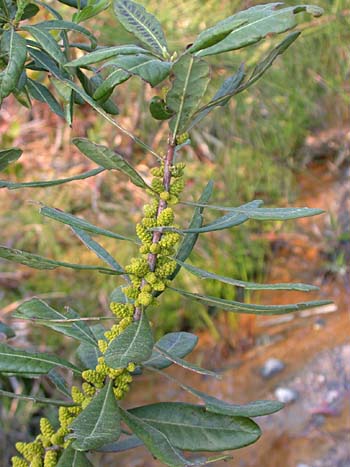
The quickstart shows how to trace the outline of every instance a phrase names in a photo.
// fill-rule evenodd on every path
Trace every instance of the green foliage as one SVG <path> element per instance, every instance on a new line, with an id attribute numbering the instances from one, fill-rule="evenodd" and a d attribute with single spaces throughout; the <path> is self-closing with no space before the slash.
<path id="1" fill-rule="evenodd" d="M 14 3 L 0 1 L 1 25 L 0 55 L 1 59 L 0 102 L 11 94 L 24 106 L 31 106 L 31 98 L 47 104 L 51 110 L 72 125 L 77 105 L 88 104 L 109 123 L 131 139 L 134 143 L 157 159 L 158 165 L 150 170 L 150 182 L 118 151 L 83 138 L 74 138 L 73 143 L 82 153 L 98 165 L 97 169 L 73 177 L 42 182 L 17 183 L 0 181 L 0 187 L 9 189 L 58 185 L 94 176 L 106 170 L 121 172 L 152 200 L 144 206 L 144 218 L 135 226 L 138 240 L 98 227 L 79 217 L 56 208 L 41 206 L 39 214 L 69 226 L 86 247 L 110 268 L 51 260 L 36 254 L 4 246 L 0 247 L 2 258 L 34 268 L 48 270 L 59 267 L 100 272 L 123 277 L 128 285 L 117 287 L 112 293 L 110 306 L 113 324 L 107 328 L 88 324 L 94 317 L 83 318 L 71 308 L 62 313 L 36 297 L 19 306 L 13 317 L 30 320 L 80 342 L 77 352 L 79 367 L 60 356 L 25 351 L 6 344 L 0 344 L 0 372 L 6 375 L 20 375 L 26 377 L 48 376 L 70 401 L 51 400 L 53 405 L 59 405 L 57 430 L 43 417 L 40 423 L 41 432 L 33 442 L 15 444 L 22 457 L 13 457 L 12 465 L 47 465 L 87 467 L 92 465 L 82 451 L 101 450 L 116 452 L 143 444 L 164 464 L 171 467 L 207 465 L 228 456 L 187 458 L 182 451 L 219 451 L 237 449 L 255 442 L 261 434 L 259 426 L 250 418 L 274 413 L 283 407 L 275 401 L 258 401 L 241 406 L 220 400 L 174 380 L 183 389 L 201 400 L 201 405 L 165 402 L 124 410 L 122 402 L 132 383 L 144 371 L 158 372 L 173 380 L 164 370 L 174 363 L 186 370 L 217 378 L 217 373 L 184 360 L 197 344 L 197 336 L 183 332 L 170 332 L 155 343 L 150 320 L 159 295 L 166 291 L 227 311 L 265 315 L 288 313 L 329 303 L 325 301 L 311 301 L 288 305 L 269 305 L 249 304 L 174 288 L 170 283 L 183 268 L 200 278 L 249 289 L 272 289 L 310 291 L 316 288 L 303 284 L 255 284 L 209 272 L 186 263 L 201 233 L 230 229 L 250 220 L 267 221 L 294 219 L 320 214 L 322 210 L 305 208 L 261 208 L 262 201 L 255 200 L 238 207 L 227 207 L 208 204 L 213 191 L 213 182 L 208 183 L 197 203 L 183 201 L 194 211 L 188 228 L 174 224 L 175 214 L 184 186 L 185 163 L 179 161 L 183 146 L 188 144 L 191 130 L 214 109 L 228 105 L 233 96 L 254 84 L 298 37 L 298 33 L 291 33 L 258 62 L 249 77 L 242 66 L 219 86 L 211 99 L 207 100 L 207 90 L 212 82 L 212 63 L 202 58 L 242 48 L 260 42 L 269 35 L 283 33 L 296 26 L 296 14 L 304 11 L 318 17 L 323 11 L 313 6 L 282 7 L 278 4 L 259 5 L 229 17 L 202 32 L 190 47 L 170 53 L 161 25 L 142 5 L 130 0 L 114 0 L 113 5 L 117 19 L 145 48 L 132 44 L 98 48 L 96 37 L 80 23 L 98 14 L 108 7 L 108 2 L 61 0 L 75 9 L 69 21 L 50 5 L 31 6 L 26 1 Z M 155 87 L 167 80 L 166 85 L 149 104 L 150 114 L 156 120 L 168 120 L 169 131 L 166 155 L 162 155 L 110 117 L 119 113 L 113 99 L 114 89 L 132 77 Z M 93 239 L 92 234 L 119 240 L 127 240 L 137 245 L 138 253 L 123 268 L 106 248 Z M 0 169 L 6 168 L 20 157 L 22 151 L 14 147 L 0 152 Z M 57 368 L 71 371 L 79 385 L 68 388 Z M 229 212 L 213 221 L 204 222 L 204 212 L 209 209 Z M 54 19 L 36 23 L 32 20 L 44 7 Z M 118 441 L 124 421 L 133 434 L 124 441 Z M 28 396 L 2 391 L 2 395 L 28 400 Z M 71 35 L 84 36 L 88 43 L 73 43 Z M 0 329 L 8 337 L 12 337 L 11 328 L 2 325 Z M 71 60 L 78 48 L 88 53 Z M 34 402 L 49 403 L 47 398 L 36 398 Z"/>

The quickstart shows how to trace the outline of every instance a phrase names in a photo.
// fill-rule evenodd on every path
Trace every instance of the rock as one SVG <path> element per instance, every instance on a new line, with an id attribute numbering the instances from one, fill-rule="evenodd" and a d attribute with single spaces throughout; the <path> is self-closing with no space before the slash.
<path id="1" fill-rule="evenodd" d="M 296 401 L 299 397 L 299 393 L 295 390 L 285 387 L 278 387 L 275 391 L 274 393 L 277 400 L 285 404 L 288 404 Z"/>
<path id="2" fill-rule="evenodd" d="M 261 368 L 260 371 L 261 376 L 266 379 L 270 378 L 275 375 L 279 373 L 285 368 L 285 364 L 280 360 L 275 358 L 269 358 L 264 364 Z"/>

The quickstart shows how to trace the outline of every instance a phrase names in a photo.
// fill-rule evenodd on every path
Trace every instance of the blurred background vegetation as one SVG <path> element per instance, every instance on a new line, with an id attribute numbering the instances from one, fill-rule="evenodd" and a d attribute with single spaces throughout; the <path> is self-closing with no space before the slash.
<path id="1" fill-rule="evenodd" d="M 195 200 L 210 177 L 215 181 L 214 202 L 235 206 L 259 197 L 268 205 L 291 205 L 298 196 L 297 176 L 313 159 L 303 150 L 306 137 L 323 130 L 346 127 L 349 121 L 349 89 L 350 53 L 349 4 L 347 0 L 321 0 L 317 3 L 325 8 L 325 16 L 299 26 L 304 32 L 297 41 L 253 88 L 234 99 L 229 107 L 218 110 L 192 133 L 192 146 L 184 151 L 188 168 L 185 198 Z M 4 243 L 49 257 L 67 261 L 95 262 L 94 258 L 67 229 L 41 217 L 35 204 L 41 202 L 84 217 L 95 223 L 131 234 L 134 222 L 139 219 L 144 196 L 119 176 L 105 174 L 92 181 L 76 182 L 60 187 L 1 192 L 0 226 Z M 16 145 L 24 148 L 24 155 L 19 163 L 9 169 L 6 175 L 8 179 L 20 181 L 56 177 L 79 172 L 89 164 L 78 154 L 73 153 L 69 141 L 72 136 L 86 134 L 94 140 L 121 147 L 145 174 L 151 161 L 97 117 L 86 107 L 79 113 L 72 129 L 66 128 L 62 122 L 48 114 L 47 109 L 37 103 L 27 114 L 18 116 L 16 102 L 7 102 L 1 117 L 2 133 L 0 141 L 1 148 Z M 1 262 L 0 298 L 2 306 L 8 310 L 13 302 L 34 295 L 46 296 L 56 305 L 70 304 L 83 314 L 104 314 L 108 308 L 108 296 L 115 286 L 115 279 L 97 274 L 59 270 L 52 272 L 39 272 Z M 268 233 L 282 230 L 282 223 L 250 223 L 220 235 L 220 243 L 215 232 L 203 236 L 191 258 L 196 265 L 243 280 L 264 280 L 271 251 Z M 198 32 L 240 8 L 251 6 L 253 2 L 211 0 L 204 2 L 170 0 L 166 1 L 144 0 L 145 7 L 157 14 L 164 26 L 171 46 L 175 50 L 191 42 Z M 148 102 L 153 92 L 133 79 L 118 89 L 115 98 L 121 109 L 120 120 L 151 145 L 164 140 L 166 128 L 148 120 Z M 219 337 L 213 321 L 213 311 L 197 305 L 199 312 L 186 302 L 165 296 L 155 318 L 158 335 L 177 327 L 197 329 L 209 325 L 214 337 Z M 225 54 L 222 61 L 220 56 L 213 65 L 216 78 L 212 84 L 212 94 L 226 75 L 234 72 L 243 61 L 248 70 L 275 39 L 270 38 L 255 48 L 249 47 L 238 53 Z M 108 11 L 85 24 L 98 35 L 100 44 L 128 43 L 128 33 L 116 26 L 116 20 Z M 224 284 L 202 282 L 183 272 L 178 281 L 182 286 L 227 298 L 234 298 L 235 290 Z M 132 252 L 132 247 L 102 238 L 102 243 L 123 263 Z M 192 210 L 181 208 L 182 222 L 187 223 Z M 59 345 L 51 335 L 51 346 Z M 230 324 L 235 327 L 235 317 Z"/>

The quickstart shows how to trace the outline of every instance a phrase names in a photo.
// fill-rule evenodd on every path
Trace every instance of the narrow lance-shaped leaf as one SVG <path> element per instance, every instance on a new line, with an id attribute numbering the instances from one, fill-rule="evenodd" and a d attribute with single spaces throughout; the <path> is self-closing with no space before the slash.
<path id="1" fill-rule="evenodd" d="M 137 436 L 133 435 L 132 435 L 114 443 L 108 444 L 97 450 L 100 452 L 121 452 L 136 448 L 143 445 L 143 443 Z"/>
<path id="2" fill-rule="evenodd" d="M 138 438 L 142 440 L 154 457 L 169 467 L 186 467 L 192 465 L 191 462 L 184 458 L 180 451 L 171 444 L 165 434 L 128 411 L 121 409 L 122 420 L 124 421 Z"/>
<path id="3" fill-rule="evenodd" d="M 21 374 L 28 374 L 35 375 L 46 374 L 54 368 L 59 367 L 71 370 L 75 373 L 80 374 L 81 372 L 76 366 L 61 358 L 44 353 L 34 353 L 11 347 L 5 344 L 0 343 L 0 373 Z"/>
<path id="4" fill-rule="evenodd" d="M 69 389 L 66 381 L 62 375 L 55 369 L 51 369 L 47 375 L 47 377 L 54 385 L 58 391 L 59 391 L 66 396 L 66 397 L 71 398 L 71 393 Z"/>
<path id="5" fill-rule="evenodd" d="M 94 48 L 97 46 L 97 40 L 95 36 L 87 29 L 75 23 L 69 21 L 61 20 L 52 20 L 48 21 L 44 21 L 36 24 L 35 26 L 42 29 L 49 31 L 53 30 L 64 31 L 74 31 L 84 35 L 91 41 L 91 47 Z"/>
<path id="6" fill-rule="evenodd" d="M 107 9 L 110 3 L 109 0 L 95 0 L 92 2 L 90 1 L 84 8 L 73 14 L 73 18 L 71 19 L 77 23 L 79 23 L 91 18 L 97 15 L 104 10 Z"/>
<path id="7" fill-rule="evenodd" d="M 300 12 L 306 12 L 316 16 L 322 15 L 323 11 L 321 8 L 315 6 L 307 5 L 292 6 L 280 8 L 281 3 L 270 3 L 272 4 L 261 5 L 239 12 L 230 19 L 242 20 L 246 20 L 243 24 L 233 29 L 231 33 L 217 43 L 196 53 L 196 55 L 202 57 L 238 49 L 258 42 L 269 34 L 275 34 L 282 33 L 295 27 L 297 23 L 296 14 Z M 229 21 L 227 19 L 222 22 Z"/>
<path id="8" fill-rule="evenodd" d="M 74 138 L 72 141 L 84 155 L 106 169 L 111 170 L 117 170 L 126 174 L 135 185 L 142 188 L 149 188 L 148 186 L 141 176 L 125 159 L 122 155 L 102 145 L 96 144 L 84 138 Z"/>
<path id="9" fill-rule="evenodd" d="M 29 69 L 40 70 L 44 70 L 49 72 L 58 79 L 68 78 L 68 73 L 64 69 L 60 69 L 57 65 L 55 61 L 45 52 L 41 50 L 37 49 L 33 47 L 27 47 L 29 54 L 34 60 L 34 62 L 32 62 L 26 66 Z"/>
<path id="10" fill-rule="evenodd" d="M 117 337 L 111 341 L 105 354 L 105 360 L 108 365 L 113 368 L 125 368 L 130 362 L 140 363 L 148 359 L 151 355 L 154 341 L 149 322 L 145 312 L 143 312 L 140 320 L 131 324 Z"/>
<path id="11" fill-rule="evenodd" d="M 63 321 L 80 317 L 75 311 L 70 308 L 64 313 L 58 311 L 51 307 L 45 301 L 33 297 L 33 299 L 26 301 L 20 305 L 12 316 L 17 318 L 33 320 L 43 325 L 63 334 L 88 343 L 97 347 L 97 340 L 86 323 L 82 321 L 66 322 Z M 50 320 L 62 320 L 62 323 L 52 322 Z"/>
<path id="12" fill-rule="evenodd" d="M 102 116 L 110 123 L 115 127 L 119 129 L 122 133 L 126 135 L 140 147 L 146 151 L 153 155 L 159 160 L 161 160 L 161 158 L 152 148 L 137 137 L 133 135 L 130 131 L 123 127 L 119 124 L 104 111 L 101 106 L 82 89 L 73 82 L 67 79 L 64 79 L 65 84 L 70 87 L 87 103 L 93 108 Z"/>
<path id="13" fill-rule="evenodd" d="M 142 54 L 148 52 L 144 48 L 134 45 L 121 45 L 123 46 L 104 47 L 98 48 L 92 52 L 76 59 L 65 64 L 65 68 L 72 67 L 86 67 L 90 65 L 95 64 L 101 61 L 105 60 L 121 55 L 125 55 Z"/>
<path id="14" fill-rule="evenodd" d="M 143 6 L 131 0 L 113 0 L 114 11 L 118 19 L 125 29 L 135 35 L 141 42 L 152 50 L 157 54 L 164 57 L 167 53 L 167 43 L 161 26 L 158 20 L 151 14 L 147 12 Z"/>
<path id="15" fill-rule="evenodd" d="M 161 432 L 167 437 L 171 444 L 177 448 L 190 451 L 220 451 L 236 449 L 243 447 L 255 442 L 260 437 L 261 432 L 257 424 L 248 418 L 222 415 L 207 412 L 203 406 L 199 406 L 175 402 L 165 402 L 139 407 L 129 411 L 131 414 L 140 418 L 145 422 Z"/>
<path id="16" fill-rule="evenodd" d="M 112 93 L 115 87 L 125 82 L 131 77 L 131 73 L 119 68 L 113 70 L 104 80 L 103 78 L 101 82 L 94 92 L 93 97 L 96 101 L 100 101 L 104 99 Z"/>
<path id="17" fill-rule="evenodd" d="M 202 206 L 211 209 L 226 211 L 231 213 L 244 214 L 248 219 L 261 220 L 270 220 L 268 221 L 278 220 L 282 221 L 287 220 L 315 216 L 324 213 L 323 210 L 316 208 L 299 207 L 281 208 L 260 208 L 259 206 L 263 202 L 260 200 L 256 200 L 239 207 L 230 207 L 211 205 L 207 204 Z M 200 205 L 197 203 L 186 203 L 185 204 L 196 206 Z M 213 224 L 218 221 L 221 221 L 222 217 L 211 223 Z"/>
<path id="18" fill-rule="evenodd" d="M 103 81 L 103 78 L 99 74 L 93 75 L 90 79 L 78 68 L 76 72 L 78 78 L 84 89 L 88 94 L 88 95 L 92 97 L 94 93 Z M 112 115 L 119 115 L 119 110 L 117 106 L 112 99 L 108 98 L 111 97 L 107 94 L 102 100 L 97 102 L 101 107 L 104 111 Z"/>
<path id="19" fill-rule="evenodd" d="M 0 71 L 0 105 L 4 98 L 8 96 L 16 87 L 22 73 L 27 54 L 26 46 L 26 42 L 12 27 L 10 30 L 3 32 L 1 39 L 1 44 L 0 49 L 2 52 L 7 54 L 7 64 L 4 70 Z"/>
<path id="20" fill-rule="evenodd" d="M 264 305 L 248 304 L 214 297 L 191 293 L 183 290 L 177 289 L 171 287 L 171 289 L 192 300 L 198 301 L 206 305 L 216 307 L 222 310 L 231 311 L 238 313 L 265 315 L 272 315 L 285 314 L 287 313 L 301 311 L 305 309 L 313 308 L 333 303 L 329 300 L 311 301 L 303 302 L 295 304 L 277 305 Z"/>
<path id="21" fill-rule="evenodd" d="M 0 321 L 0 340 L 2 336 L 1 335 L 5 336 L 8 339 L 14 337 L 15 337 L 16 333 L 15 332 L 11 327 L 4 323 L 5 322 Z"/>
<path id="22" fill-rule="evenodd" d="M 247 19 L 243 18 L 236 17 L 234 14 L 233 16 L 226 18 L 215 25 L 201 32 L 188 50 L 191 54 L 201 50 L 209 47 L 216 44 L 222 40 L 227 36 L 235 29 L 244 24 L 247 23 Z"/>
<path id="23" fill-rule="evenodd" d="M 276 58 L 287 50 L 290 45 L 298 38 L 301 33 L 297 31 L 290 34 L 280 43 L 261 61 L 257 64 L 248 80 L 239 87 L 238 92 L 240 92 L 246 89 L 256 82 L 272 65 Z"/>
<path id="24" fill-rule="evenodd" d="M 176 255 L 176 259 L 181 261 L 185 261 L 190 255 L 197 241 L 199 234 L 197 233 L 193 233 L 185 236 L 181 243 Z M 202 227 L 203 221 L 203 215 L 204 208 L 202 207 L 195 208 L 193 216 L 189 226 L 190 229 L 197 229 Z M 214 181 L 210 180 L 204 189 L 202 194 L 199 200 L 199 203 L 208 203 L 213 191 L 213 182 Z M 170 277 L 171 280 L 173 280 L 179 272 L 181 268 L 179 264 L 178 264 L 174 272 Z"/>
<path id="25" fill-rule="evenodd" d="M 209 82 L 209 66 L 205 61 L 199 60 L 194 57 L 189 55 L 185 55 L 177 62 L 173 65 L 173 72 L 175 77 L 172 87 L 166 97 L 166 104 L 175 114 L 169 124 L 174 135 L 181 134 L 187 130 L 192 115 L 198 106 L 205 92 Z"/>
<path id="26" fill-rule="evenodd" d="M 242 281 L 228 277 L 218 275 L 191 265 L 180 261 L 175 259 L 183 268 L 187 270 L 194 275 L 203 279 L 211 279 L 219 281 L 228 284 L 244 288 L 248 290 L 294 290 L 306 292 L 312 291 L 319 290 L 319 287 L 311 285 L 300 283 L 285 283 L 263 284 Z"/>
<path id="27" fill-rule="evenodd" d="M 103 273 L 117 275 L 121 273 L 114 270 L 97 266 L 83 265 L 58 261 L 53 260 L 45 258 L 39 255 L 34 254 L 20 250 L 10 248 L 0 245 L 0 258 L 1 258 L 28 266 L 36 269 L 49 270 L 55 269 L 58 267 L 64 267 L 72 269 L 97 271 Z"/>
<path id="28" fill-rule="evenodd" d="M 156 346 L 166 351 L 173 356 L 182 358 L 189 354 L 193 350 L 196 345 L 198 341 L 198 337 L 192 333 L 184 332 L 171 332 L 162 337 L 156 344 Z M 157 351 L 157 350 L 153 350 L 151 357 L 147 361 L 142 364 L 148 366 L 155 368 L 161 369 L 169 367 L 173 362 L 162 355 Z"/>
<path id="29" fill-rule="evenodd" d="M 10 148 L 12 149 L 8 149 L 0 150 L 0 171 L 4 170 L 7 166 L 16 161 L 20 158 L 22 154 L 22 150 L 17 148 Z M 1 180 L 0 182 L 0 188 L 1 186 Z"/>
<path id="30" fill-rule="evenodd" d="M 57 467 L 93 467 L 90 461 L 86 458 L 85 453 L 77 451 L 71 446 L 64 449 L 62 454 L 57 464 Z"/>
<path id="31" fill-rule="evenodd" d="M 155 348 L 158 352 L 160 354 L 165 357 L 165 358 L 182 367 L 193 372 L 201 374 L 208 376 L 211 376 L 216 378 L 220 380 L 221 376 L 214 372 L 203 368 L 195 364 L 186 361 L 176 356 L 172 353 L 170 353 L 166 351 L 157 345 L 155 345 Z"/>
<path id="32" fill-rule="evenodd" d="M 101 98 L 117 85 L 122 83 L 132 75 L 138 76 L 148 83 L 153 87 L 157 85 L 167 78 L 170 72 L 172 64 L 169 62 L 162 61 L 150 55 L 139 54 L 137 55 L 125 55 L 106 63 L 106 66 L 112 66 L 116 68 L 103 82 L 96 90 L 93 97 L 97 100 Z"/>
<path id="33" fill-rule="evenodd" d="M 0 188 L 6 187 L 11 190 L 23 188 L 38 188 L 43 187 L 54 186 L 63 184 L 78 180 L 83 180 L 95 176 L 106 170 L 101 167 L 96 169 L 95 169 L 82 173 L 78 175 L 61 179 L 42 181 L 23 182 L 19 183 L 15 182 L 11 182 L 0 180 Z"/>
<path id="34" fill-rule="evenodd" d="M 57 43 L 49 32 L 40 28 L 36 26 L 23 26 L 23 29 L 29 32 L 35 39 L 39 43 L 43 50 L 59 64 L 62 65 L 66 63 L 66 58 L 64 54 Z"/>
<path id="35" fill-rule="evenodd" d="M 169 374 L 153 368 L 152 370 L 178 385 L 183 389 L 201 400 L 205 405 L 207 411 L 224 415 L 247 417 L 258 417 L 272 414 L 280 410 L 284 407 L 284 404 L 273 400 L 262 400 L 256 401 L 246 404 L 234 404 L 223 401 L 196 389 L 181 382 Z"/>
<path id="36" fill-rule="evenodd" d="M 214 109 L 219 106 L 223 106 L 227 104 L 232 97 L 237 93 L 243 80 L 244 80 L 245 74 L 243 65 L 241 65 L 237 72 L 233 75 L 226 79 L 211 101 L 196 112 L 192 121 L 189 129 L 193 128 L 196 125 L 208 114 Z"/>
<path id="37" fill-rule="evenodd" d="M 30 94 L 33 98 L 43 103 L 47 103 L 52 111 L 64 119 L 64 114 L 63 110 L 60 105 L 56 99 L 52 94 L 47 87 L 36 81 L 28 79 L 27 83 L 27 87 Z"/>
<path id="38" fill-rule="evenodd" d="M 69 437 L 74 438 L 72 445 L 74 449 L 81 451 L 85 451 L 97 449 L 106 444 L 117 440 L 121 433 L 121 419 L 118 404 L 113 392 L 113 381 L 110 380 L 84 410 L 75 419 L 69 427 L 74 431 Z"/>
<path id="39" fill-rule="evenodd" d="M 170 227 L 165 227 L 153 228 L 153 230 L 161 230 L 178 231 L 181 233 L 189 234 L 196 233 L 196 234 L 221 230 L 233 227 L 241 224 L 247 221 L 249 218 L 247 214 L 248 210 L 259 207 L 263 202 L 260 200 L 256 200 L 243 205 L 232 212 L 226 215 L 221 217 L 210 223 L 202 227 L 194 228 L 190 228 L 181 230 Z M 202 205 L 205 207 L 209 207 L 209 205 Z M 197 203 L 190 203 L 195 205 Z M 248 208 L 245 211 L 244 208 Z"/>
<path id="40" fill-rule="evenodd" d="M 40 208 L 40 214 L 72 227 L 76 228 L 98 235 L 102 235 L 108 237 L 117 239 L 122 240 L 134 241 L 134 239 L 120 235 L 111 231 L 95 226 L 86 220 L 64 212 L 58 209 L 45 206 Z"/>
<path id="41" fill-rule="evenodd" d="M 101 259 L 115 270 L 121 273 L 125 273 L 123 269 L 117 262 L 101 245 L 91 238 L 91 236 L 83 230 L 76 228 L 72 227 L 73 231 L 82 242 Z"/>

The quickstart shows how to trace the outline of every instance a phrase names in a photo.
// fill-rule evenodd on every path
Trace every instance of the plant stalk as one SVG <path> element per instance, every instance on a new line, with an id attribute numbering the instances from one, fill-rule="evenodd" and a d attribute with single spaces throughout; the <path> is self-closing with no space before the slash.
<path id="1" fill-rule="evenodd" d="M 164 167 L 163 186 L 165 192 L 169 192 L 171 179 L 171 167 L 173 164 L 175 153 L 175 149 L 176 145 L 175 138 L 170 133 L 168 141 L 168 146 L 166 156 L 164 160 Z M 148 260 L 150 271 L 154 272 L 156 267 L 157 259 L 157 254 L 149 253 Z M 168 204 L 166 200 L 160 199 L 158 206 L 157 216 L 159 216 L 162 211 L 167 208 Z M 153 244 L 157 244 L 161 239 L 162 235 L 162 231 L 154 231 L 152 241 Z M 138 321 L 140 319 L 142 312 L 142 307 L 136 307 L 134 314 L 134 321 Z"/>

